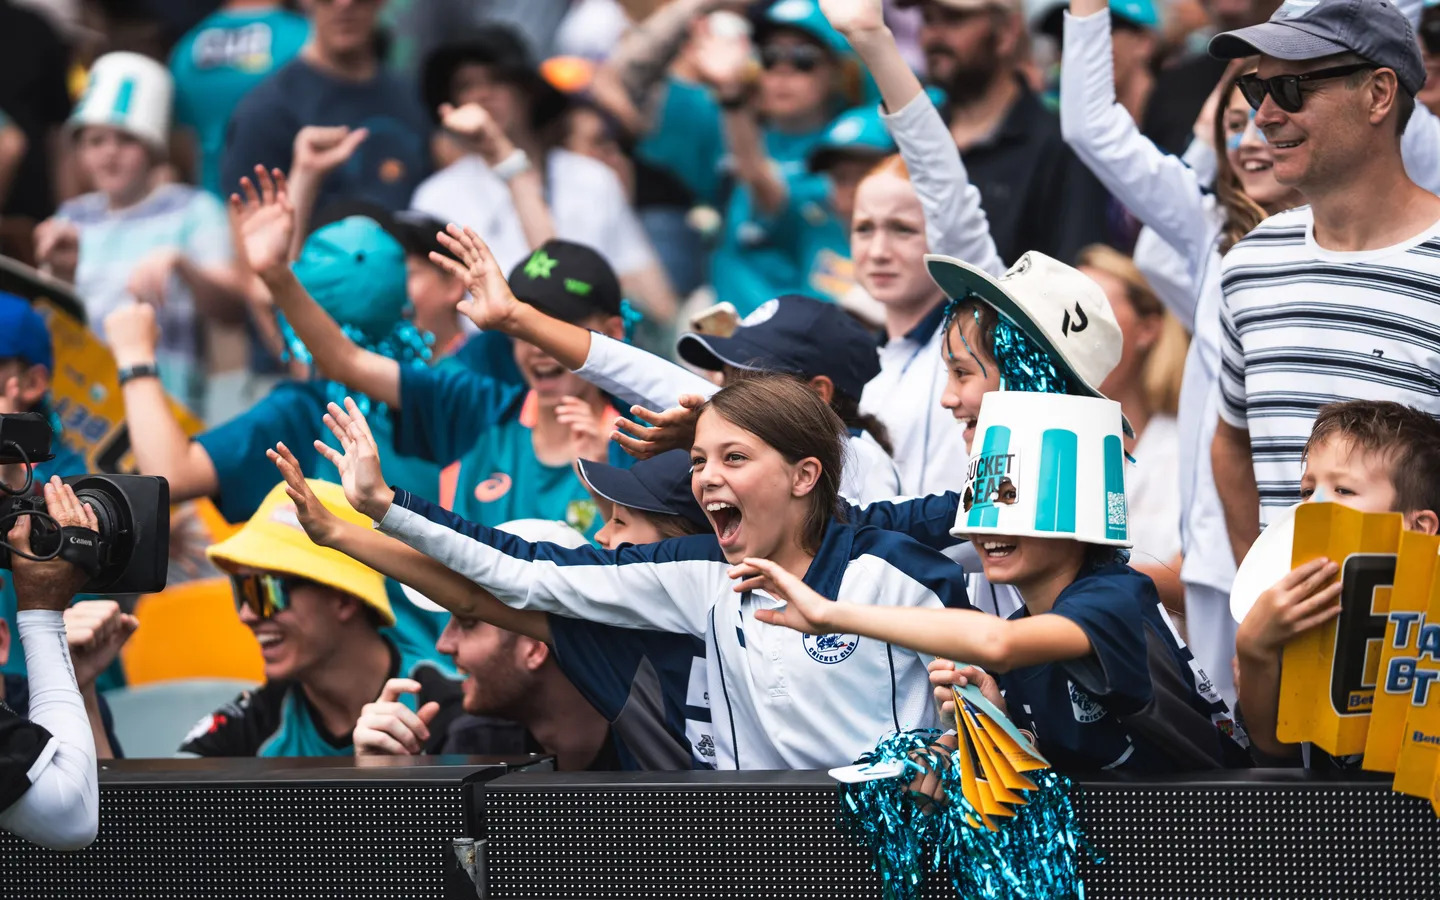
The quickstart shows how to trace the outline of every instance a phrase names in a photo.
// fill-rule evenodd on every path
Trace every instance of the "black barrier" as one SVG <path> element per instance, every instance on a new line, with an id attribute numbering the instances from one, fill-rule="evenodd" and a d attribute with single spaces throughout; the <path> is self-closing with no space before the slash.
<path id="1" fill-rule="evenodd" d="M 879 885 L 861 849 L 836 829 L 836 787 L 824 773 L 707 772 L 641 776 L 571 773 L 504 776 L 483 789 L 490 900 L 692 898 L 879 898 Z M 1106 861 L 1084 867 L 1086 900 L 1208 900 L 1212 898 L 1440 898 L 1440 822 L 1427 802 L 1391 792 L 1387 780 L 1324 780 L 1302 772 L 1269 770 L 1175 780 L 1089 781 L 1079 786 L 1078 800 L 1089 837 Z M 954 891 L 934 878 L 924 887 L 924 897 L 954 899 Z"/>
<path id="2" fill-rule="evenodd" d="M 550 757 L 441 757 L 387 758 L 124 760 L 106 763 L 100 774 L 101 810 L 99 837 L 89 849 L 70 853 L 48 852 L 0 830 L 0 898 L 19 900 L 50 898 L 109 900 L 191 898 L 234 900 L 334 898 L 340 900 L 447 898 L 447 858 L 453 839 L 478 827 L 470 817 L 478 807 L 477 791 L 484 782 L 511 771 L 551 768 Z"/>

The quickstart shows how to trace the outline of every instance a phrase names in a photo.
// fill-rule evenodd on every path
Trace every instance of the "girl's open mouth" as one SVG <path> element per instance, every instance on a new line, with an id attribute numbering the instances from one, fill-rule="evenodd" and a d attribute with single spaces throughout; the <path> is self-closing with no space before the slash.
<path id="1" fill-rule="evenodd" d="M 991 540 L 981 542 L 980 546 L 986 558 L 991 559 L 1002 559 L 1007 557 L 1013 553 L 1017 545 L 1012 542 L 1008 542 Z"/>
<path id="2" fill-rule="evenodd" d="M 713 526 L 722 546 L 727 546 L 733 544 L 741 525 L 742 513 L 737 507 L 723 501 L 711 501 L 706 504 L 705 509 L 712 522 Z"/>

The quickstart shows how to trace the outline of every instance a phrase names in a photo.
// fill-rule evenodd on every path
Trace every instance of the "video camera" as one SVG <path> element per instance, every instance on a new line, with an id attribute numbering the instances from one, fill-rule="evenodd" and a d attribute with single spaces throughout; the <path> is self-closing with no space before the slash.
<path id="1" fill-rule="evenodd" d="M 63 534 L 54 519 L 47 514 L 44 497 L 31 492 L 34 463 L 53 459 L 50 423 L 39 413 L 0 414 L 0 465 L 23 464 L 26 472 L 23 485 L 0 484 L 0 569 L 10 569 L 13 549 L 5 540 L 15 519 L 23 515 L 32 516 L 31 553 L 44 559 L 64 558 L 81 566 L 89 577 L 82 592 L 153 593 L 165 588 L 169 551 L 169 488 L 165 478 L 130 475 L 84 475 L 63 478 L 82 503 L 90 503 L 98 521 L 98 544 L 83 534 Z"/>

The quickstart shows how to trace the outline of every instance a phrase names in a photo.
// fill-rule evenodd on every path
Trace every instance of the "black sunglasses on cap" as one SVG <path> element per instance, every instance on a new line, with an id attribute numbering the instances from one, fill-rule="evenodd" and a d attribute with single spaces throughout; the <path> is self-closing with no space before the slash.
<path id="1" fill-rule="evenodd" d="M 763 46 L 760 51 L 761 66 L 768 71 L 779 65 L 787 63 L 799 72 L 808 73 L 816 69 L 824 60 L 824 51 L 817 47 L 809 44 L 798 44 L 791 46 L 771 45 Z"/>
<path id="2" fill-rule="evenodd" d="M 1357 63 L 1298 74 L 1285 74 L 1262 79 L 1255 72 L 1237 77 L 1235 84 L 1251 107 L 1257 110 L 1261 107 L 1266 95 L 1270 95 L 1281 110 L 1290 113 L 1299 112 L 1303 105 L 1304 94 L 1301 85 L 1308 82 L 1344 77 L 1363 70 L 1372 70 L 1380 67 L 1372 63 Z"/>

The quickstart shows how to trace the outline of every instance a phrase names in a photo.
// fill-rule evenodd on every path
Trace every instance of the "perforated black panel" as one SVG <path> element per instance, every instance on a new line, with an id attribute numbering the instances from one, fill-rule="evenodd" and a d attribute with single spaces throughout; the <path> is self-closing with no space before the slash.
<path id="1" fill-rule="evenodd" d="M 821 774 L 797 773 L 785 776 L 700 773 L 681 779 L 603 781 L 600 776 L 508 776 L 485 788 L 490 896 L 496 900 L 584 898 L 877 898 L 880 891 L 861 850 L 835 830 L 835 787 Z M 1426 802 L 1392 793 L 1384 783 L 1302 783 L 1281 775 L 1272 781 L 1254 777 L 1229 783 L 1157 784 L 1094 783 L 1084 787 L 1081 803 L 1088 833 L 1107 861 L 1086 867 L 1086 897 L 1146 900 L 1229 898 L 1440 898 L 1440 821 Z M 926 884 L 925 897 L 954 898 L 947 885 Z"/>
<path id="2" fill-rule="evenodd" d="M 264 898 L 409 898 L 442 896 L 442 841 L 463 832 L 460 787 L 362 787 L 128 788 L 102 791 L 100 836 L 88 850 L 72 853 L 44 852 L 0 831 L 0 897 L 18 900 L 206 897 L 221 900 Z"/>

